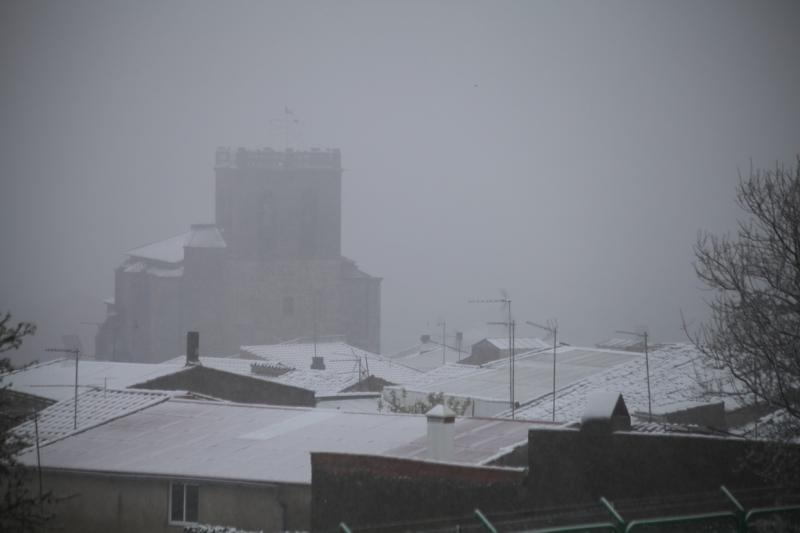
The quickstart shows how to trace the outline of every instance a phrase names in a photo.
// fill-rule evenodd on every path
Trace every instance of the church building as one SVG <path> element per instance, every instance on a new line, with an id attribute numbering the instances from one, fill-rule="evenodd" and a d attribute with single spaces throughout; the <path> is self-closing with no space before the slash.
<path id="1" fill-rule="evenodd" d="M 188 232 L 129 251 L 126 259 L 115 271 L 115 297 L 107 301 L 107 316 L 96 337 L 96 357 L 103 359 L 149 362 L 165 360 L 183 354 L 186 331 L 199 331 L 202 355 L 234 355 L 242 345 L 269 344 L 305 339 L 338 337 L 348 343 L 378 354 L 380 347 L 380 279 L 362 272 L 353 261 L 341 255 L 341 158 L 339 150 L 281 151 L 219 148 L 216 153 L 216 224 L 193 224 Z"/>

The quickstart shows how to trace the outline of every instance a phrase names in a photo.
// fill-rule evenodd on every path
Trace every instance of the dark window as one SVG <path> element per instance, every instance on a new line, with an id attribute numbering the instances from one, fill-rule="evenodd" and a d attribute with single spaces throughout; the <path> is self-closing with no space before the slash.
<path id="1" fill-rule="evenodd" d="M 183 522 L 184 498 L 184 484 L 173 484 L 171 487 L 171 514 L 170 518 L 172 522 Z"/>
<path id="2" fill-rule="evenodd" d="M 181 483 L 172 483 L 170 491 L 170 522 L 177 523 L 194 522 L 198 522 L 199 498 L 199 486 Z"/>
<path id="3" fill-rule="evenodd" d="M 199 487 L 196 485 L 185 485 L 185 521 L 190 522 L 197 522 L 198 518 L 199 492 Z"/>
<path id="4" fill-rule="evenodd" d="M 284 316 L 292 316 L 294 313 L 294 299 L 291 297 L 284 297 L 283 301 L 282 310 Z"/>

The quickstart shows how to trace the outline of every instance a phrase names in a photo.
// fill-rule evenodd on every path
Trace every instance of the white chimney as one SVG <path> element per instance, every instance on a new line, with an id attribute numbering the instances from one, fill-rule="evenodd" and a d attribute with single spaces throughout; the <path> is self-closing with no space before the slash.
<path id="1" fill-rule="evenodd" d="M 427 423 L 428 458 L 439 461 L 452 461 L 454 453 L 454 432 L 455 414 L 448 408 L 441 404 L 434 407 L 426 413 Z"/>

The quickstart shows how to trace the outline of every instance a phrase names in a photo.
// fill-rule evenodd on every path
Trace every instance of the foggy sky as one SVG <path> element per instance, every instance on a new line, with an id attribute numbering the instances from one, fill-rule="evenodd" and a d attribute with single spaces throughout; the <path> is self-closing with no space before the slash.
<path id="1" fill-rule="evenodd" d="M 214 222 L 213 152 L 217 146 L 284 148 L 284 132 L 274 123 L 288 106 L 302 122 L 289 132 L 290 147 L 340 147 L 343 161 L 343 252 L 367 272 L 383 278 L 382 342 L 385 353 L 407 347 L 443 317 L 450 327 L 486 334 L 485 322 L 501 318 L 497 305 L 468 305 L 469 298 L 498 298 L 501 287 L 510 293 L 518 321 L 559 318 L 563 341 L 590 345 L 620 330 L 647 324 L 655 341 L 681 341 L 680 309 L 691 319 L 704 319 L 703 293 L 692 268 L 692 246 L 699 230 L 731 231 L 739 214 L 733 200 L 739 170 L 791 162 L 800 148 L 800 2 L 105 2 L 25 1 L 0 3 L 0 154 L 3 163 L 0 197 L 0 307 L 41 326 L 20 356 L 44 359 L 43 347 L 60 345 L 60 334 L 78 332 L 91 353 L 95 328 L 79 322 L 103 320 L 103 299 L 113 296 L 113 272 L 127 250 L 186 231 L 191 223 Z M 521 327 L 518 336 L 539 334 Z"/>

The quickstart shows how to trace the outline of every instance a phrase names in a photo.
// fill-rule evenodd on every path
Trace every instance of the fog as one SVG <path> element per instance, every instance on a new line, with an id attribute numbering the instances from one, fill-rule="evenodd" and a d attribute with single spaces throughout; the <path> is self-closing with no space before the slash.
<path id="1" fill-rule="evenodd" d="M 79 333 L 88 352 L 93 348 L 94 325 L 104 319 L 103 299 L 113 296 L 114 270 L 127 250 L 186 231 L 191 223 L 214 222 L 214 152 L 217 147 L 340 147 L 343 167 L 342 252 L 370 274 L 382 277 L 382 350 L 388 353 L 414 344 L 421 333 L 437 333 L 437 320 L 472 334 L 501 333 L 484 325 L 501 317 L 499 306 L 470 304 L 469 299 L 510 295 L 518 321 L 558 318 L 564 342 L 592 345 L 619 330 L 646 325 L 655 341 L 682 341 L 680 311 L 691 321 L 705 318 L 704 294 L 692 268 L 692 247 L 700 228 L 718 233 L 736 230 L 735 189 L 740 171 L 791 162 L 800 148 L 800 4 L 793 2 L 481 2 L 15 2 L 0 3 L 0 130 L 3 167 L 0 200 L 0 307 L 40 326 L 16 356 L 20 361 L 46 358 L 43 347 L 58 346 L 63 333 Z M 288 108 L 294 114 L 288 132 L 282 125 Z"/>

